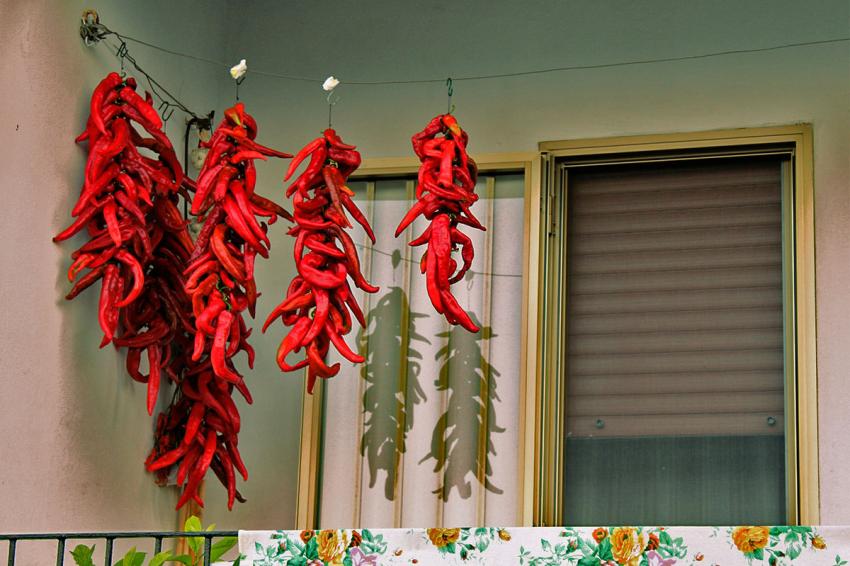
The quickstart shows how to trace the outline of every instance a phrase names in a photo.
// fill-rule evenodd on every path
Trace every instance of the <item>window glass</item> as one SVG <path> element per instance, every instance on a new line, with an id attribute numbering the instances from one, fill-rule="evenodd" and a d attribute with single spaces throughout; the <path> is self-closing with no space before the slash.
<path id="1" fill-rule="evenodd" d="M 569 171 L 567 259 L 568 265 L 565 484 L 564 523 L 575 525 L 612 524 L 781 524 L 785 522 L 785 485 L 782 204 L 781 158 L 750 157 L 574 168 Z"/>

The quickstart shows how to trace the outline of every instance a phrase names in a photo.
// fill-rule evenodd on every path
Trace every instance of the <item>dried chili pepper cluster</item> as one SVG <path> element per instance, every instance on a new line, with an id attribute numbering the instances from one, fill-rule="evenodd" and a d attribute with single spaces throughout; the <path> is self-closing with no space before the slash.
<path id="1" fill-rule="evenodd" d="M 245 501 L 236 489 L 234 467 L 247 481 L 247 473 L 238 450 L 238 441 L 241 419 L 232 397 L 233 384 L 215 378 L 209 357 L 196 361 L 192 359 L 196 324 L 192 301 L 185 288 L 186 276 L 174 266 L 187 265 L 193 251 L 193 244 L 185 246 L 176 239 L 164 239 L 164 243 L 173 242 L 173 246 L 162 247 L 163 261 L 155 261 L 155 269 L 160 269 L 167 274 L 159 290 L 168 300 L 168 310 L 176 320 L 178 330 L 170 335 L 167 347 L 170 354 L 165 360 L 165 372 L 177 386 L 174 397 L 167 411 L 158 415 L 154 447 L 145 462 L 147 468 L 156 473 L 158 483 L 166 484 L 170 469 L 179 462 L 176 475 L 177 485 L 184 486 L 177 508 L 191 499 L 203 506 L 198 489 L 207 469 L 212 469 L 228 492 L 228 508 L 232 508 L 235 499 Z M 250 393 L 243 387 L 242 392 L 250 403 Z M 130 352 L 128 352 L 128 370 L 130 363 Z M 249 359 L 253 354 L 249 349 Z"/>
<path id="2" fill-rule="evenodd" d="M 344 229 L 352 227 L 346 211 L 362 226 L 374 244 L 375 238 L 368 221 L 351 198 L 354 194 L 346 185 L 347 179 L 360 164 L 360 155 L 353 146 L 344 143 L 333 129 L 329 128 L 318 138 L 303 148 L 291 163 L 285 179 L 290 179 L 298 165 L 309 156 L 311 160 L 305 170 L 287 190 L 287 196 L 293 198 L 295 224 L 288 233 L 296 237 L 294 256 L 298 274 L 290 284 L 286 297 L 270 314 L 263 328 L 263 332 L 280 316 L 286 326 L 293 326 L 278 348 L 277 361 L 282 371 L 293 371 L 307 367 L 308 389 L 311 394 L 317 378 L 330 378 L 339 372 L 340 364 L 327 365 L 326 358 L 332 343 L 343 357 L 355 363 L 362 363 L 364 358 L 351 350 L 343 338 L 352 328 L 351 313 L 363 327 L 366 321 L 348 282 L 349 276 L 357 287 L 369 293 L 377 292 L 378 288 L 368 283 L 360 271 L 360 262 L 354 242 Z M 292 366 L 285 359 L 290 352 L 298 352 L 305 348 L 305 358 Z"/>
<path id="3" fill-rule="evenodd" d="M 459 126 L 451 113 L 435 117 L 423 130 L 412 137 L 413 148 L 421 163 L 416 191 L 417 201 L 402 219 L 395 233 L 396 238 L 421 214 L 431 223 L 422 234 L 409 243 L 413 246 L 428 245 L 420 260 L 420 271 L 426 275 L 426 286 L 429 297 L 436 310 L 445 316 L 449 323 L 459 325 L 474 333 L 480 329 L 460 306 L 450 290 L 450 285 L 461 280 L 472 265 L 474 250 L 471 239 L 457 228 L 462 224 L 481 230 L 486 230 L 469 209 L 478 199 L 475 190 L 478 170 L 475 161 L 467 155 L 468 136 Z M 460 245 L 462 264 L 459 269 L 451 254 Z"/>
<path id="4" fill-rule="evenodd" d="M 233 398 L 235 389 L 251 404 L 251 395 L 233 360 L 243 350 L 252 368 L 255 354 L 247 340 L 251 333 L 243 314 L 254 315 L 258 295 L 254 278 L 255 258 L 269 256 L 268 226 L 280 216 L 296 223 L 287 233 L 295 237 L 294 255 L 297 272 L 284 299 L 267 318 L 263 331 L 279 317 L 291 328 L 278 349 L 277 361 L 283 372 L 307 368 L 307 388 L 311 394 L 317 379 L 336 376 L 341 365 L 326 362 L 332 343 L 343 357 L 357 364 L 365 361 L 344 342 L 355 318 L 364 327 L 366 322 L 348 281 L 369 294 L 379 291 L 363 277 L 355 244 L 347 230 L 353 227 L 349 215 L 360 224 L 374 244 L 376 240 L 368 221 L 354 203 L 346 181 L 361 163 L 360 154 L 330 128 L 300 151 L 289 167 L 285 181 L 308 156 L 309 166 L 285 191 L 294 202 L 294 215 L 256 193 L 255 159 L 292 157 L 256 143 L 257 125 L 240 102 L 228 110 L 209 142 L 201 143 L 210 150 L 195 184 L 185 177 L 149 95 L 136 94 L 136 81 L 111 72 L 93 91 L 87 128 L 76 140 L 89 143 L 84 185 L 73 209 L 74 223 L 54 238 L 57 243 L 85 230 L 90 239 L 73 253 L 68 278 L 74 282 L 82 270 L 87 270 L 65 298 L 70 299 L 102 279 L 98 319 L 104 334 L 101 347 L 109 343 L 127 349 L 126 368 L 132 379 L 147 384 L 147 411 L 152 415 L 164 376 L 176 386 L 168 410 L 158 415 L 154 446 L 144 463 L 163 485 L 174 474 L 182 491 L 177 508 L 192 500 L 204 505 L 198 491 L 208 469 L 213 471 L 228 491 L 228 508 L 244 500 L 236 488 L 236 474 L 249 477 L 237 445 L 242 421 Z M 432 223 L 411 245 L 428 245 L 420 263 L 432 304 L 451 323 L 475 332 L 478 328 L 451 294 L 450 285 L 460 280 L 471 266 L 474 253 L 471 240 L 458 229 L 459 223 L 485 230 L 469 209 L 475 201 L 476 164 L 466 153 L 468 138 L 451 115 L 441 115 L 413 138 L 414 150 L 421 160 L 416 203 L 398 226 L 396 237 L 421 214 Z M 181 197 L 191 204 L 191 211 L 203 225 L 194 242 L 178 209 Z M 287 356 L 305 349 L 304 359 L 290 366 Z M 463 263 L 459 268 L 451 254 L 459 244 Z M 149 370 L 142 373 L 143 357 Z"/>
<path id="5" fill-rule="evenodd" d="M 118 331 L 120 311 L 135 301 L 142 292 L 145 278 L 143 265 L 151 258 L 153 248 L 148 227 L 149 213 L 153 206 L 153 194 L 175 192 L 182 183 L 183 175 L 172 146 L 161 130 L 162 122 L 148 100 L 141 98 L 135 91 L 136 81 L 130 78 L 125 81 L 116 73 L 110 73 L 94 90 L 90 103 L 90 114 L 86 130 L 76 138 L 76 142 L 88 141 L 88 153 L 83 187 L 71 214 L 77 219 L 53 239 L 56 243 L 65 240 L 86 229 L 89 241 L 72 253 L 73 261 L 68 271 L 68 279 L 73 282 L 84 268 L 89 270 L 75 284 L 66 297 L 69 301 L 97 281 L 102 280 L 98 316 L 99 323 L 104 335 L 101 347 L 113 341 Z M 143 139 L 133 126 L 134 121 L 153 137 Z M 141 154 L 141 148 L 154 151 L 160 159 L 154 159 Z"/>
<path id="6" fill-rule="evenodd" d="M 243 316 L 245 309 L 254 314 L 257 295 L 253 272 L 256 254 L 268 258 L 267 224 L 258 222 L 257 216 L 266 217 L 271 224 L 280 216 L 292 219 L 285 210 L 255 193 L 256 174 L 254 160 L 270 156 L 287 158 L 292 156 L 255 143 L 257 125 L 239 102 L 226 111 L 224 119 L 206 144 L 210 151 L 200 172 L 191 212 L 202 217 L 204 222 L 191 253 L 181 265 L 186 265 L 184 290 L 187 295 L 186 312 L 193 317 L 188 339 L 182 344 L 183 358 L 174 371 L 183 370 L 178 395 L 166 414 L 159 416 L 156 444 L 147 461 L 147 468 L 163 476 L 177 464 L 177 484 L 184 487 L 177 508 L 192 500 L 204 505 L 197 491 L 207 470 L 211 468 L 228 490 L 228 507 L 232 508 L 235 499 L 242 500 L 235 486 L 235 470 L 247 481 L 247 472 L 237 449 L 241 418 L 231 396 L 235 387 L 250 404 L 252 399 L 243 379 L 233 365 L 233 358 L 241 351 L 246 351 L 249 367 L 253 367 L 254 351 L 247 341 L 251 333 Z"/>
<path id="7" fill-rule="evenodd" d="M 167 304 L 166 313 L 175 319 L 171 325 L 177 329 L 168 335 L 166 346 L 169 355 L 163 359 L 165 372 L 177 386 L 174 397 L 167 411 L 158 415 L 154 447 L 145 462 L 147 468 L 156 473 L 158 483 L 166 484 L 170 469 L 179 462 L 176 475 L 177 485 L 185 487 L 176 507 L 181 508 L 190 498 L 203 506 L 198 489 L 207 469 L 212 469 L 228 492 L 228 508 L 232 508 L 235 499 L 245 501 L 236 489 L 234 467 L 247 479 L 247 472 L 239 453 L 237 436 L 240 429 L 240 417 L 231 395 L 234 385 L 214 378 L 209 359 L 191 360 L 194 347 L 195 323 L 192 301 L 185 288 L 187 278 L 176 266 L 186 265 L 193 251 L 193 243 L 182 236 L 178 238 L 167 234 L 154 259 L 154 273 L 162 272 L 156 292 L 161 294 Z M 171 214 L 174 221 L 182 221 L 175 207 Z M 128 371 L 131 364 L 131 349 L 128 353 Z M 250 402 L 250 396 L 245 388 L 244 392 Z M 182 224 L 187 238 L 188 232 Z"/>

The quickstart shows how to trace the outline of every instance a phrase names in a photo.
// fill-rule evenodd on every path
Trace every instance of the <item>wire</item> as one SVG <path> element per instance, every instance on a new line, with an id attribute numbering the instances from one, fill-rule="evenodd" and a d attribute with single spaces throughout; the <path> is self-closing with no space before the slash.
<path id="1" fill-rule="evenodd" d="M 777 50 L 842 43 L 850 41 L 850 36 L 820 40 L 781 44 L 763 47 L 728 50 L 681 56 L 649 59 L 638 59 L 607 63 L 563 66 L 508 73 L 487 74 L 452 77 L 453 82 L 519 77 L 568 71 L 602 69 L 627 66 L 686 61 L 741 54 L 757 53 Z M 216 60 L 165 48 L 130 36 L 115 34 L 117 33 L 109 31 L 116 36 L 165 53 L 215 65 L 230 69 L 230 65 Z M 356 80 L 345 80 L 346 85 L 389 85 L 445 83 L 446 77 L 440 78 L 385 80 L 374 81 Z M 252 69 L 252 74 L 293 81 L 322 83 L 325 79 L 283 74 L 267 71 Z"/>
<path id="2" fill-rule="evenodd" d="M 121 35 L 98 22 L 93 24 L 83 24 L 81 31 L 85 31 L 84 38 L 87 45 L 91 45 L 93 41 L 101 41 L 115 51 L 115 56 L 120 59 L 122 75 L 123 77 L 125 61 L 129 62 L 137 71 L 145 77 L 152 93 L 161 100 L 160 110 L 167 119 L 172 115 L 174 106 L 190 116 L 197 120 L 203 120 L 203 118 L 192 111 L 157 81 L 139 65 L 138 61 L 129 53 L 126 43 L 128 40 L 145 45 L 164 52 L 170 52 L 165 49 L 137 39 Z M 106 40 L 107 36 L 115 36 L 121 43 L 116 45 Z M 192 57 L 182 53 L 172 52 L 172 54 L 185 57 Z M 171 108 L 171 112 L 167 111 Z"/>
<path id="3" fill-rule="evenodd" d="M 184 104 L 166 89 L 138 64 L 136 60 L 126 49 L 124 41 L 123 37 L 112 32 L 117 37 L 122 40 L 121 46 L 116 47 L 104 39 L 104 43 L 116 50 L 116 55 L 122 60 L 127 60 L 137 71 L 145 77 L 152 92 L 156 96 L 167 106 L 175 106 L 185 113 L 198 120 L 204 119 L 192 111 Z"/>
<path id="4" fill-rule="evenodd" d="M 498 277 L 504 277 L 521 278 L 522 274 L 486 272 L 478 272 L 471 269 L 467 271 L 468 274 Z M 360 248 L 365 251 L 367 251 L 392 258 L 395 253 L 390 253 L 368 245 L 355 243 L 355 246 Z M 420 263 L 416 260 L 401 257 L 398 259 L 413 264 L 417 264 Z"/>

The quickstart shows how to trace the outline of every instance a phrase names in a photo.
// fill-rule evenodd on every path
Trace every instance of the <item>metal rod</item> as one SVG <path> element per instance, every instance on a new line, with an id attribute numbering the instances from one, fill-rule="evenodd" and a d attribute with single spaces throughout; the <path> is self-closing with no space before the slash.
<path id="1" fill-rule="evenodd" d="M 203 562 L 204 566 L 210 566 L 211 562 L 211 553 L 212 541 L 210 536 L 205 536 L 204 543 L 204 558 Z"/>
<path id="2" fill-rule="evenodd" d="M 155 555 L 162 552 L 163 540 L 190 536 L 195 537 L 204 536 L 205 546 L 203 565 L 207 566 L 211 564 L 211 552 L 214 538 L 237 537 L 239 531 L 206 531 L 202 532 L 188 531 L 151 531 L 117 532 L 85 532 L 63 533 L 40 533 L 0 534 L 0 540 L 8 541 L 7 566 L 16 566 L 17 540 L 55 540 L 57 544 L 56 549 L 56 566 L 62 566 L 66 564 L 65 556 L 68 540 L 93 539 L 106 539 L 106 545 L 104 556 L 105 566 L 112 564 L 114 549 L 114 543 L 116 539 L 130 539 L 151 538 L 155 539 L 154 550 Z"/>
<path id="3" fill-rule="evenodd" d="M 0 540 L 56 540 L 60 538 L 73 540 L 82 539 L 102 539 L 147 538 L 177 538 L 189 536 L 208 536 L 215 538 L 238 536 L 238 531 L 222 530 L 200 532 L 194 531 L 105 531 L 101 532 L 33 533 L 0 534 Z"/>
<path id="4" fill-rule="evenodd" d="M 57 543 L 57 551 L 56 566 L 63 566 L 64 562 L 65 544 L 65 538 L 58 538 Z"/>

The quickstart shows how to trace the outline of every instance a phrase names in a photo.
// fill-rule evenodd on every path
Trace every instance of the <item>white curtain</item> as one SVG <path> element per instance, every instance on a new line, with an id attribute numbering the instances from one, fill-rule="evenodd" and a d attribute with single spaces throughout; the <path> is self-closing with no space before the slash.
<path id="1" fill-rule="evenodd" d="M 422 218 L 397 239 L 392 238 L 396 225 L 413 202 L 414 178 L 381 179 L 351 183 L 358 203 L 368 216 L 378 239 L 374 246 L 364 237 L 360 238 L 364 274 L 382 290 L 373 295 L 357 293 L 368 319 L 368 327 L 349 342 L 367 357 L 367 363 L 358 367 L 340 359 L 344 369 L 326 387 L 319 522 L 321 527 L 403 527 L 507 525 L 517 522 L 520 363 L 524 195 L 524 180 L 522 174 L 481 175 L 476 190 L 481 197 L 472 210 L 489 229 L 485 232 L 462 228 L 473 239 L 476 255 L 470 274 L 451 288 L 461 305 L 483 326 L 479 335 L 448 325 L 429 302 L 418 262 L 423 248 L 411 248 L 405 244 L 422 232 L 427 222 Z"/>

